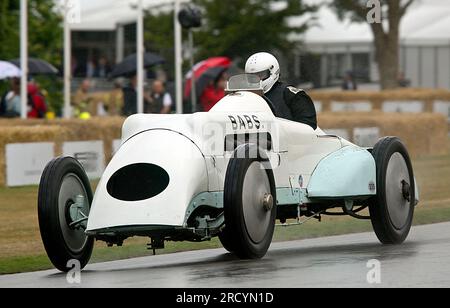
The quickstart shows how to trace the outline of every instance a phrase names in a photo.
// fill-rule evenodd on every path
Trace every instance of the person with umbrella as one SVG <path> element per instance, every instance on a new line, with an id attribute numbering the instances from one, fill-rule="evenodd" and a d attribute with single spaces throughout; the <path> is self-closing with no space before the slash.
<path id="1" fill-rule="evenodd" d="M 37 84 L 32 82 L 27 85 L 28 101 L 27 107 L 28 109 L 27 114 L 27 118 L 45 118 L 46 114 L 48 110 L 46 102 L 45 97 L 40 90 Z M 28 73 L 30 76 L 55 76 L 59 74 L 59 70 L 51 64 L 41 59 L 29 58 L 28 61 Z M 20 68 L 21 64 L 21 60 L 19 59 L 9 60 L 9 62 Z M 20 110 L 19 113 L 20 116 Z"/>
<path id="2" fill-rule="evenodd" d="M 203 112 L 209 112 L 221 99 L 225 97 L 225 91 L 227 79 L 225 72 L 223 72 L 210 83 L 203 91 L 200 98 L 200 102 Z"/>
<path id="3" fill-rule="evenodd" d="M 20 90 L 21 88 L 20 83 L 20 79 L 16 78 L 12 78 L 10 81 L 10 90 L 3 95 L 1 100 L 0 109 L 0 117 L 13 118 L 20 117 L 21 113 L 21 103 Z"/>
<path id="4" fill-rule="evenodd" d="M 138 103 L 137 80 L 137 54 L 132 54 L 124 59 L 122 62 L 116 65 L 110 76 L 111 78 L 126 77 L 131 77 L 129 85 L 123 88 L 123 95 L 124 101 L 122 113 L 125 116 L 130 116 L 138 112 L 138 108 L 137 103 Z M 149 69 L 147 68 L 165 63 L 165 59 L 155 54 L 148 52 L 144 54 L 144 68 Z M 144 106 L 151 103 L 151 99 L 148 93 L 144 92 Z"/>
<path id="5" fill-rule="evenodd" d="M 123 106 L 122 115 L 128 117 L 138 113 L 137 105 L 138 97 L 137 92 L 138 88 L 137 83 L 137 76 L 133 76 L 130 80 L 129 85 L 123 88 L 123 96 L 124 102 Z M 152 100 L 148 93 L 144 90 L 144 106 L 151 104 Z"/>
<path id="6" fill-rule="evenodd" d="M 4 61 L 0 61 L 0 80 L 10 79 L 10 90 L 3 94 L 0 101 L 0 117 L 16 117 L 20 116 L 21 107 L 20 88 L 20 82 L 21 70 L 15 65 L 9 62 Z"/>
<path id="7" fill-rule="evenodd" d="M 184 94 L 185 110 L 187 113 L 198 111 L 197 109 L 202 109 L 206 111 L 212 108 L 217 102 L 217 98 L 221 96 L 220 89 L 220 78 L 224 72 L 226 72 L 231 66 L 232 62 L 230 58 L 226 57 L 214 57 L 197 63 L 186 76 L 185 90 Z M 195 97 L 196 101 L 192 103 L 192 84 L 195 80 Z M 200 101 L 200 106 L 196 106 L 198 101 Z"/>

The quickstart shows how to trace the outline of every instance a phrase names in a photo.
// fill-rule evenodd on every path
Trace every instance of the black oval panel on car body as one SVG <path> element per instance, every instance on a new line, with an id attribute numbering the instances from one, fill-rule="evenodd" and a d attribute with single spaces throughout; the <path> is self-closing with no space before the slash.
<path id="1" fill-rule="evenodd" d="M 107 184 L 107 192 L 114 198 L 122 201 L 133 202 L 147 200 L 155 197 L 166 190 L 170 182 L 170 177 L 164 169 L 157 165 L 144 163 L 138 163 L 123 167 L 115 173 L 109 180 Z"/>

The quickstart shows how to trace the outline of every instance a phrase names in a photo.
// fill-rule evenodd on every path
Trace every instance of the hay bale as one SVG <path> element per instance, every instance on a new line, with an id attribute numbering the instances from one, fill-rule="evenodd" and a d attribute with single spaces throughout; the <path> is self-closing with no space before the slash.
<path id="1" fill-rule="evenodd" d="M 449 153 L 448 134 L 448 125 L 444 116 L 437 114 L 426 113 L 420 114 L 387 114 L 379 112 L 374 112 L 370 113 L 324 113 L 319 115 L 319 125 L 324 129 L 348 129 L 351 137 L 354 128 L 360 128 L 379 127 L 382 136 L 398 136 L 404 141 L 413 157 L 418 157 L 426 155 L 443 155 Z"/>
<path id="2" fill-rule="evenodd" d="M 111 159 L 113 154 L 112 144 L 114 139 L 120 139 L 121 135 L 121 128 L 125 119 L 118 117 L 112 118 L 94 118 L 88 121 L 75 119 L 67 120 L 36 120 L 4 119 L 0 120 L 0 125 L 1 129 L 0 136 L 0 186 L 5 186 L 5 180 L 6 169 L 5 160 L 5 148 L 7 144 L 16 143 L 45 142 L 55 142 L 55 155 L 62 155 L 62 144 L 67 141 L 81 141 L 102 140 L 104 144 L 105 158 L 108 163 Z"/>
<path id="3" fill-rule="evenodd" d="M 433 104 L 435 100 L 450 101 L 450 91 L 443 89 L 422 89 L 411 88 L 407 89 L 402 89 L 379 91 L 380 92 L 370 91 L 357 91 L 353 92 L 337 91 L 327 92 L 329 91 L 319 91 L 317 90 L 309 92 L 314 101 L 318 101 L 322 102 L 324 112 L 330 111 L 331 102 L 334 101 L 345 102 L 368 101 L 372 102 L 374 110 L 382 110 L 382 104 L 386 101 L 421 101 L 425 103 L 425 112 L 432 112 L 433 108 Z"/>
<path id="4" fill-rule="evenodd" d="M 412 156 L 416 157 L 426 155 L 440 155 L 449 153 L 448 138 L 448 123 L 443 115 L 427 113 L 421 114 L 385 114 L 380 112 L 362 113 L 334 113 L 324 112 L 319 115 L 319 125 L 324 129 L 346 129 L 351 137 L 355 128 L 379 127 L 383 136 L 398 136 L 405 142 Z M 6 169 L 5 162 L 5 145 L 11 143 L 48 142 L 55 142 L 55 155 L 60 155 L 62 151 L 62 144 L 67 141 L 81 141 L 104 140 L 105 158 L 107 162 L 111 160 L 113 153 L 112 145 L 114 139 L 120 139 L 122 126 L 125 119 L 120 117 L 112 118 L 94 118 L 88 121 L 78 120 L 25 120 L 0 120 L 0 186 L 4 186 Z"/>

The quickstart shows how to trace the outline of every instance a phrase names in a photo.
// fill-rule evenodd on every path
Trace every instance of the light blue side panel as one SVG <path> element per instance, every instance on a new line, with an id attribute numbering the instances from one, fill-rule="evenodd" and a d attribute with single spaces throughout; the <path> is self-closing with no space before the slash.
<path id="1" fill-rule="evenodd" d="M 311 177 L 308 188 L 308 198 L 334 198 L 376 195 L 376 166 L 374 158 L 367 150 L 354 146 L 348 146 L 328 156 L 321 161 Z"/>

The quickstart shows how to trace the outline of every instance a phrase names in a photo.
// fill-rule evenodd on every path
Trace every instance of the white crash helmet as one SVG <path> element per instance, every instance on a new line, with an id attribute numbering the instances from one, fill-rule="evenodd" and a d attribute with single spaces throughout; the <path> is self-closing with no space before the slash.
<path id="1" fill-rule="evenodd" d="M 247 74 L 256 74 L 262 80 L 262 84 L 264 92 L 265 93 L 269 92 L 277 81 L 280 79 L 280 66 L 278 61 L 272 54 L 264 52 L 253 54 L 249 59 L 246 64 L 245 70 Z"/>

